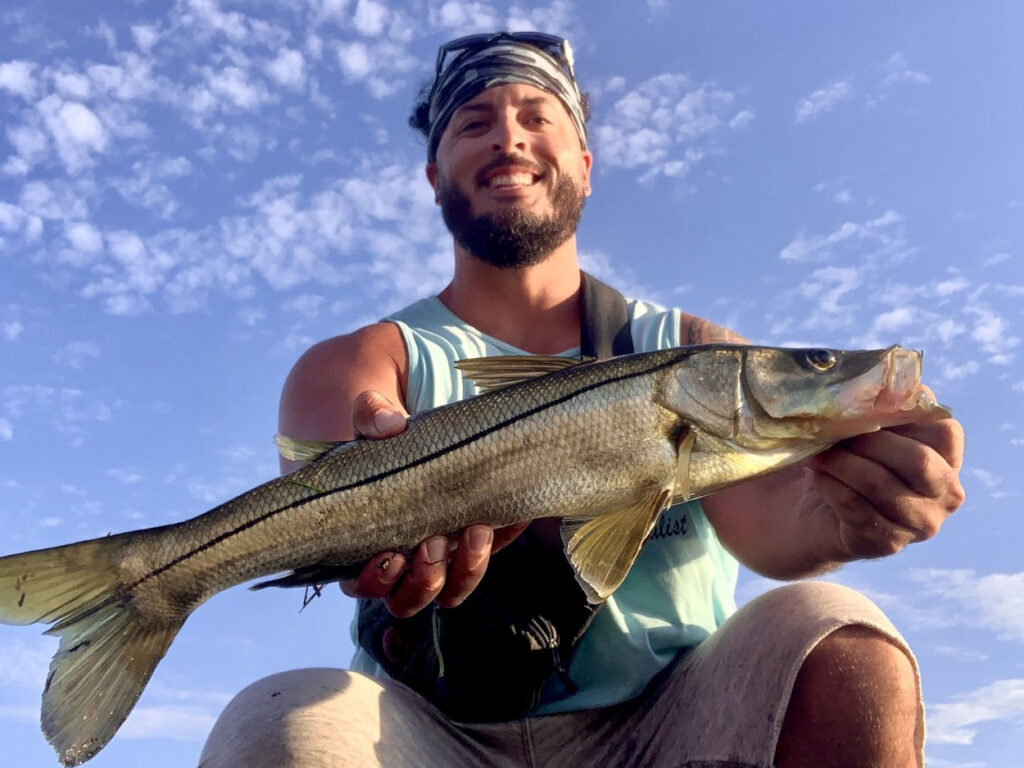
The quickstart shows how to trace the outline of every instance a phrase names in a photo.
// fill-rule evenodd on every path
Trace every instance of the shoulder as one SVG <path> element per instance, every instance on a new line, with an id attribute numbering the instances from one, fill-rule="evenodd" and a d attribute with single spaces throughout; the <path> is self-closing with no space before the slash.
<path id="1" fill-rule="evenodd" d="M 352 402 L 359 393 L 374 389 L 397 404 L 403 401 L 407 363 L 407 358 L 400 331 L 393 323 L 382 322 L 370 325 L 348 334 L 341 335 L 316 343 L 300 356 L 289 373 L 282 390 L 279 419 L 281 432 L 295 438 L 332 440 L 349 438 Z"/>
<path id="2" fill-rule="evenodd" d="M 363 366 L 388 367 L 400 370 L 405 366 L 405 350 L 400 331 L 394 323 L 380 322 L 359 329 L 354 332 L 337 336 L 318 342 L 304 352 L 295 363 L 289 375 L 289 382 L 295 379 L 315 381 L 326 377 L 333 380 L 340 373 Z"/>
<path id="3" fill-rule="evenodd" d="M 714 343 L 750 344 L 749 340 L 734 331 L 692 314 L 680 312 L 680 343 L 684 346 Z"/>

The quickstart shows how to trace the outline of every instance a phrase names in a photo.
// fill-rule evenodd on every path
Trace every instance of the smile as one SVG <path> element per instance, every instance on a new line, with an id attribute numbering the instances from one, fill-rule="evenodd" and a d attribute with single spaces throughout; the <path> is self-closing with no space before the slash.
<path id="1" fill-rule="evenodd" d="M 516 188 L 530 186 L 536 182 L 536 177 L 529 173 L 517 173 L 513 174 L 498 174 L 490 178 L 486 182 L 486 186 L 493 189 L 504 188 Z"/>

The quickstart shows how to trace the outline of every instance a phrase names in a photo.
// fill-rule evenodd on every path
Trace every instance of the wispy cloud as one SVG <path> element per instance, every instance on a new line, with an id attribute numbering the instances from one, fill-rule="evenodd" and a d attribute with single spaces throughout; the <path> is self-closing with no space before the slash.
<path id="1" fill-rule="evenodd" d="M 800 99 L 794 109 L 794 122 L 798 124 L 816 119 L 830 111 L 839 103 L 850 100 L 854 93 L 852 84 L 845 80 L 838 80 Z"/>
<path id="2" fill-rule="evenodd" d="M 847 254 L 870 249 L 869 253 L 878 257 L 901 258 L 912 252 L 903 232 L 903 217 L 895 211 L 889 210 L 881 215 L 863 222 L 847 221 L 831 232 L 824 234 L 809 234 L 802 231 L 780 251 L 779 256 L 783 261 L 815 261 L 832 260 L 839 254 Z"/>
<path id="3" fill-rule="evenodd" d="M 996 681 L 976 690 L 954 696 L 943 702 L 928 707 L 928 738 L 934 744 L 948 744 L 971 745 L 978 733 L 978 728 L 981 724 L 1005 721 L 1019 726 L 1024 723 L 1024 679 L 1005 679 Z"/>
<path id="4" fill-rule="evenodd" d="M 885 66 L 886 74 L 879 86 L 884 89 L 889 89 L 901 84 L 926 85 L 930 83 L 930 78 L 922 72 L 913 70 L 909 67 L 903 52 L 896 52 L 888 60 Z"/>

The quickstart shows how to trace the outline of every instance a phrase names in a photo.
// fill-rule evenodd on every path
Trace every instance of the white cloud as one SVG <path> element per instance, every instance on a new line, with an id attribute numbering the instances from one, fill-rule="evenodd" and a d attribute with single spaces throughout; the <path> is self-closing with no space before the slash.
<path id="1" fill-rule="evenodd" d="M 910 69 L 903 54 L 898 52 L 890 57 L 886 64 L 887 74 L 881 83 L 881 88 L 890 88 L 899 84 L 927 85 L 931 80 L 926 74 Z"/>
<path id="2" fill-rule="evenodd" d="M 384 98 L 396 92 L 405 82 L 400 76 L 417 66 L 416 60 L 401 46 L 389 41 L 382 40 L 374 43 L 359 41 L 339 44 L 336 49 L 338 64 L 348 81 L 353 82 L 364 83 L 374 98 Z"/>
<path id="3" fill-rule="evenodd" d="M 322 309 L 326 301 L 323 296 L 311 294 L 304 294 L 292 297 L 285 301 L 282 306 L 287 311 L 296 313 L 308 319 L 313 319 L 317 317 Z"/>
<path id="4" fill-rule="evenodd" d="M 56 89 L 63 97 L 81 100 L 89 99 L 92 94 L 92 82 L 87 76 L 77 72 L 56 72 L 51 75 Z"/>
<path id="5" fill-rule="evenodd" d="M 929 604 L 941 611 L 943 622 L 940 626 L 965 626 L 986 629 L 995 633 L 1000 640 L 1024 642 L 1024 573 L 993 573 L 981 575 L 970 569 L 913 569 L 910 576 L 920 594 L 920 602 Z"/>
<path id="6" fill-rule="evenodd" d="M 970 314 L 974 315 L 975 321 L 970 337 L 979 344 L 983 350 L 992 354 L 1000 354 L 1019 345 L 1020 341 L 1018 337 L 1010 335 L 1009 323 L 1005 319 L 990 308 L 983 306 L 970 306 L 965 310 Z"/>
<path id="7" fill-rule="evenodd" d="M 36 91 L 37 84 L 33 74 L 36 66 L 33 62 L 22 60 L 14 60 L 0 64 L 0 89 L 6 90 L 27 99 L 33 98 Z"/>
<path id="8" fill-rule="evenodd" d="M 216 720 L 216 715 L 208 711 L 191 707 L 169 706 L 145 706 L 135 708 L 119 731 L 119 736 L 129 739 L 141 739 L 164 738 L 182 741 L 201 742 L 207 737 Z"/>
<path id="9" fill-rule="evenodd" d="M 10 421 L 3 417 L 0 417 L 0 440 L 9 441 L 13 440 L 14 434 L 13 426 Z"/>
<path id="10" fill-rule="evenodd" d="M 387 7 L 375 0 L 358 0 L 354 12 L 353 21 L 356 31 L 365 36 L 378 36 L 384 31 L 390 15 Z"/>
<path id="11" fill-rule="evenodd" d="M 494 8 L 485 3 L 472 0 L 448 0 L 440 4 L 435 1 L 431 3 L 428 13 L 428 20 L 431 26 L 454 30 L 459 30 L 464 32 L 495 29 L 499 26 L 498 17 Z"/>
<path id="12" fill-rule="evenodd" d="M 13 320 L 0 324 L 0 332 L 7 341 L 13 341 L 19 337 L 25 328 L 19 320 Z"/>
<path id="13" fill-rule="evenodd" d="M 953 744 L 968 745 L 973 744 L 980 724 L 1006 720 L 1018 726 L 1024 723 L 1024 679 L 1005 679 L 996 681 L 974 691 L 953 696 L 945 702 L 928 707 L 928 739 L 934 744 Z"/>
<path id="14" fill-rule="evenodd" d="M 710 83 L 695 85 L 684 74 L 663 74 L 647 80 L 619 97 L 591 131 L 603 166 L 643 170 L 641 181 L 647 181 L 659 175 L 683 177 L 710 152 L 719 151 L 714 143 L 715 136 L 729 123 L 727 115 L 735 98 L 733 94 Z"/>
<path id="15" fill-rule="evenodd" d="M 65 235 L 70 243 L 77 249 L 87 253 L 97 253 L 103 248 L 102 234 L 93 226 L 87 222 L 66 223 Z"/>
<path id="16" fill-rule="evenodd" d="M 809 235 L 802 231 L 779 252 L 781 260 L 796 262 L 830 260 L 840 251 L 848 254 L 848 249 L 854 249 L 854 253 L 869 249 L 866 253 L 875 258 L 884 257 L 901 258 L 910 252 L 903 233 L 903 219 L 896 211 L 889 210 L 874 219 L 859 223 L 847 221 L 830 233 L 823 235 Z"/>
<path id="17" fill-rule="evenodd" d="M 853 94 L 853 87 L 849 82 L 840 80 L 814 92 L 808 96 L 799 100 L 795 108 L 795 123 L 800 123 L 815 119 L 830 111 L 839 103 L 851 99 Z"/>
<path id="18" fill-rule="evenodd" d="M 239 110 L 248 111 L 254 110 L 261 104 L 269 99 L 269 95 L 261 82 L 253 83 L 249 77 L 249 73 L 238 66 L 228 66 L 218 71 L 208 68 L 204 70 L 207 86 L 211 93 L 228 102 Z"/>
<path id="19" fill-rule="evenodd" d="M 914 323 L 915 319 L 915 313 L 912 307 L 901 307 L 879 315 L 876 319 L 874 325 L 875 332 L 887 332 L 896 331 L 906 327 Z"/>
<path id="20" fill-rule="evenodd" d="M 53 355 L 54 362 L 65 363 L 73 368 L 79 369 L 83 368 L 87 361 L 100 358 L 101 354 L 99 343 L 93 341 L 74 341 L 66 344 Z"/>
<path id="21" fill-rule="evenodd" d="M 107 131 L 94 112 L 80 102 L 64 101 L 56 94 L 50 94 L 37 103 L 37 108 L 54 142 L 61 159 L 70 174 L 77 173 L 92 162 L 92 153 L 101 153 L 106 149 L 109 137 Z"/>
<path id="22" fill-rule="evenodd" d="M 266 65 L 266 72 L 279 84 L 295 90 L 302 90 L 306 80 L 306 69 L 304 57 L 300 51 L 289 49 L 283 49 L 278 53 L 277 57 Z"/>
<path id="23" fill-rule="evenodd" d="M 948 363 L 943 366 L 942 377 L 946 380 L 953 380 L 965 378 L 976 374 L 980 370 L 980 366 L 975 360 L 970 360 L 958 365 Z"/>
<path id="24" fill-rule="evenodd" d="M 132 470 L 127 470 L 119 468 L 111 468 L 105 473 L 110 477 L 125 485 L 132 485 L 138 483 L 142 478 L 140 474 Z"/>
<path id="25" fill-rule="evenodd" d="M 1002 478 L 991 471 L 979 468 L 972 468 L 971 473 L 987 488 L 991 489 L 996 487 L 1001 484 Z"/>
<path id="26" fill-rule="evenodd" d="M 51 657 L 55 649 L 55 642 L 40 639 L 32 643 L 19 640 L 6 640 L 0 643 L 0 686 L 19 686 L 35 689 L 45 681 Z"/>
<path id="27" fill-rule="evenodd" d="M 143 52 L 148 53 L 160 38 L 160 31 L 153 25 L 132 25 L 131 30 L 132 36 L 138 48 Z"/>
<path id="28" fill-rule="evenodd" d="M 742 110 L 735 115 L 729 122 L 729 128 L 736 130 L 740 130 L 747 127 L 754 120 L 755 114 L 749 110 Z"/>

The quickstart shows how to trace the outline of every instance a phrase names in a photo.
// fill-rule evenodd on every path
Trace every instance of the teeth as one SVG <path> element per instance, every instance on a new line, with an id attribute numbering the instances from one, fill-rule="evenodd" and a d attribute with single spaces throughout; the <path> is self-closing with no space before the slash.
<path id="1" fill-rule="evenodd" d="M 530 174 L 513 174 L 509 175 L 498 175 L 489 180 L 488 184 L 491 188 L 515 186 L 527 186 L 533 183 L 533 176 Z"/>

